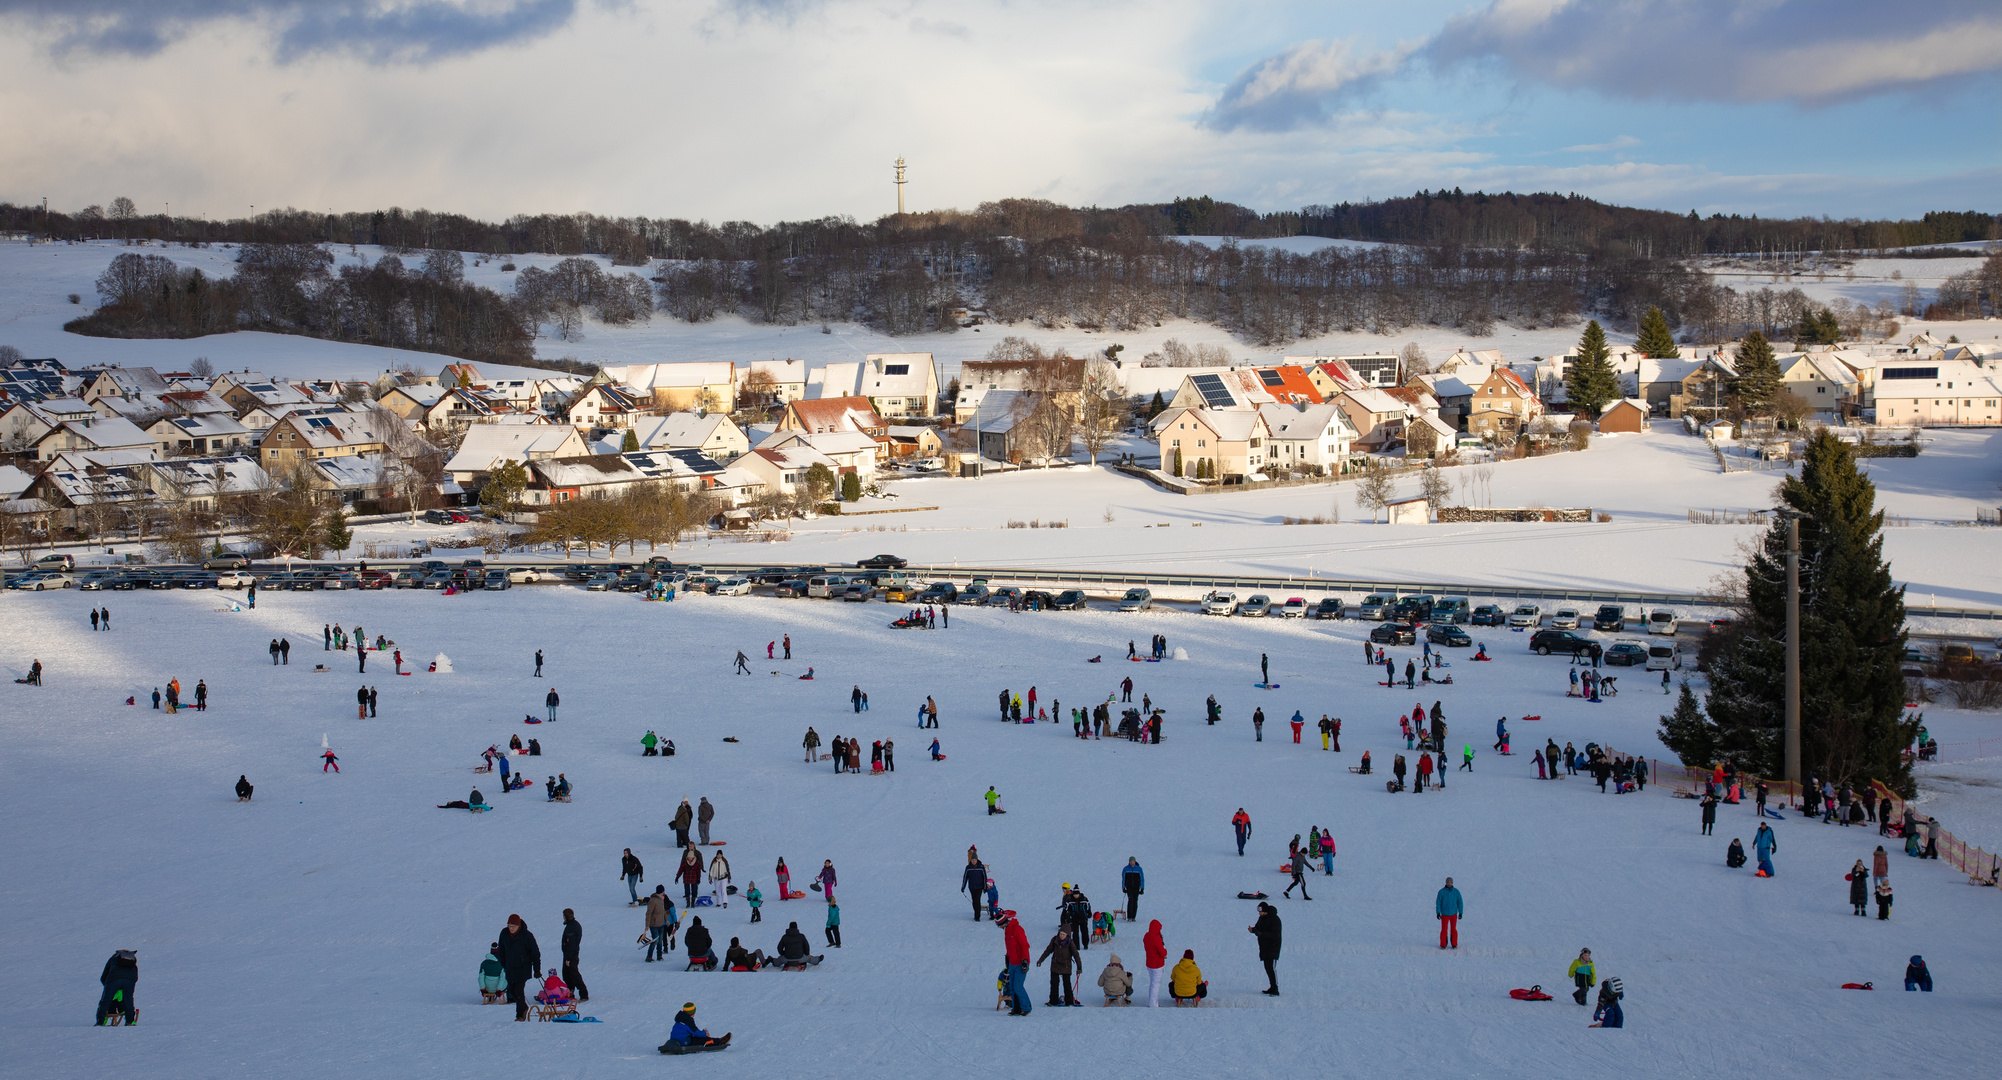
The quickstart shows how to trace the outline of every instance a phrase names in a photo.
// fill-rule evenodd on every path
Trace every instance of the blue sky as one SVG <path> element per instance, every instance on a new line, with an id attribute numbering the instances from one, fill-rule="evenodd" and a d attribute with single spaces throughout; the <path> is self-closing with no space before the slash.
<path id="1" fill-rule="evenodd" d="M 360 208 L 394 204 L 481 214 L 575 210 L 761 222 L 834 213 L 868 219 L 894 208 L 890 161 L 909 158 L 913 208 L 963 207 L 1017 194 L 1104 205 L 1205 193 L 1268 210 L 1441 188 L 1574 191 L 1613 202 L 1699 212 L 1909 217 L 1931 209 L 1996 209 L 2002 185 L 2002 5 L 1954 0 L 1900 6 L 1865 0 L 1522 0 L 1208 4 L 1177 0 L 210 0 L 0 0 L 0 101 L 14 129 L 0 171 L 0 197 L 76 208 L 128 194 L 143 206 L 221 215 L 277 206 Z"/>

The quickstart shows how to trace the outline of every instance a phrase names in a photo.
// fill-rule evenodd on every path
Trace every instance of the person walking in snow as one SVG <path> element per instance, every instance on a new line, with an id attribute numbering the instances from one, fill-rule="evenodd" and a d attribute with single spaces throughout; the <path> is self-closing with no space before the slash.
<path id="1" fill-rule="evenodd" d="M 974 921 L 980 921 L 982 900 L 987 887 L 987 868 L 974 852 L 969 851 L 967 864 L 962 875 L 962 892 L 968 894 L 972 905 L 972 916 Z"/>
<path id="2" fill-rule="evenodd" d="M 683 909 L 691 909 L 696 906 L 696 897 L 702 882 L 704 867 L 700 856 L 693 846 L 684 848 L 683 855 L 675 874 L 675 879 L 682 884 L 684 893 Z"/>
<path id="3" fill-rule="evenodd" d="M 1568 973 L 1574 980 L 1574 991 L 1573 998 L 1576 1003 L 1582 1006 L 1586 1004 L 1586 996 L 1593 984 L 1596 970 L 1590 949 L 1582 949 L 1578 957 L 1569 966 Z"/>
<path id="4" fill-rule="evenodd" d="M 378 689 L 371 685 L 368 689 L 368 702 L 369 714 L 371 718 L 375 718 L 377 714 Z"/>
<path id="5" fill-rule="evenodd" d="M 748 659 L 747 655 L 740 649 L 736 652 L 734 673 L 749 674 Z"/>
<path id="6" fill-rule="evenodd" d="M 1776 850 L 1776 838 L 1769 826 L 1762 822 L 1755 836 L 1754 843 L 1758 866 L 1757 876 L 1775 877 L 1771 856 Z"/>
<path id="7" fill-rule="evenodd" d="M 1145 881 L 1143 869 L 1134 857 L 1129 857 L 1127 865 L 1122 869 L 1121 876 L 1122 890 L 1127 899 L 1127 907 L 1126 916 L 1129 922 L 1136 920 L 1139 898 L 1144 892 Z"/>
<path id="8" fill-rule="evenodd" d="M 113 1015 L 121 1016 L 127 1026 L 136 1024 L 136 1009 L 133 1004 L 138 974 L 135 949 L 118 949 L 107 961 L 99 979 L 103 988 L 96 1014 L 96 1024 L 103 1027 Z"/>
<path id="9" fill-rule="evenodd" d="M 1860 858 L 1845 876 L 1844 880 L 1849 882 L 1849 899 L 1855 916 L 1865 917 L 1870 897 L 1869 874 Z"/>
<path id="10" fill-rule="evenodd" d="M 853 687 L 851 694 L 851 704 L 853 712 L 859 714 L 861 707 L 862 692 L 861 692 L 858 684 Z"/>
<path id="11" fill-rule="evenodd" d="M 708 869 L 711 898 L 716 906 L 727 908 L 731 874 L 730 866 L 720 849 L 710 861 Z"/>
<path id="12" fill-rule="evenodd" d="M 1049 999 L 1045 1004 L 1050 1007 L 1067 1007 L 1080 1005 L 1074 994 L 1073 976 L 1081 976 L 1083 970 L 1079 952 L 1067 928 L 1060 928 L 1034 963 L 1040 968 L 1045 960 L 1055 959 L 1051 966 Z M 1058 989 L 1061 982 L 1061 995 Z"/>
<path id="13" fill-rule="evenodd" d="M 1716 811 L 1718 800 L 1714 794 L 1706 792 L 1700 800 L 1701 814 L 1701 835 L 1711 835 L 1716 818 Z"/>
<path id="14" fill-rule="evenodd" d="M 823 894 L 830 903 L 834 901 L 834 890 L 837 883 L 835 869 L 830 860 L 824 860 L 823 866 L 816 878 L 821 887 Z"/>
<path id="15" fill-rule="evenodd" d="M 1030 949 L 1025 932 L 1011 913 L 1004 913 L 998 923 L 1003 931 L 1005 964 L 1008 974 L 1008 992 L 1012 1005 L 1009 1016 L 1027 1016 L 1033 1010 L 1024 986 L 1026 971 L 1031 961 Z"/>
<path id="16" fill-rule="evenodd" d="M 781 643 L 783 654 L 782 659 L 787 660 L 791 660 L 791 644 L 789 634 L 782 636 Z"/>
<path id="17" fill-rule="evenodd" d="M 199 712 L 205 712 L 208 695 L 208 690 L 204 680 L 198 680 L 194 691 L 195 703 L 195 710 Z"/>
<path id="18" fill-rule="evenodd" d="M 1262 729 L 1265 717 L 1261 708 L 1255 709 L 1252 719 L 1255 732 L 1255 741 L 1262 742 Z"/>
<path id="19" fill-rule="evenodd" d="M 280 660 L 278 639 L 270 639 L 268 650 L 273 666 L 279 666 Z"/>
<path id="20" fill-rule="evenodd" d="M 1251 820 L 1244 808 L 1240 806 L 1231 821 L 1236 839 L 1238 853 L 1241 858 L 1244 853 L 1244 848 L 1252 830 Z"/>
<path id="21" fill-rule="evenodd" d="M 1420 750 L 1413 788 L 1414 793 L 1422 793 L 1433 774 L 1433 764 L 1431 756 Z"/>
<path id="22" fill-rule="evenodd" d="M 715 815 L 715 810 L 705 796 L 700 798 L 700 802 L 697 810 L 696 819 L 701 845 L 710 846 L 710 825 Z"/>
<path id="23" fill-rule="evenodd" d="M 1470 743 L 1463 746 L 1463 760 L 1460 767 L 1461 771 L 1467 771 L 1472 772 L 1471 767 L 1475 752 Z"/>
<path id="24" fill-rule="evenodd" d="M 1309 858 L 1308 854 L 1304 849 L 1296 847 L 1292 853 L 1290 861 L 1290 869 L 1292 880 L 1282 894 L 1290 898 L 1291 890 L 1295 887 L 1301 888 L 1303 900 L 1310 900 L 1312 896 L 1308 895 L 1304 880 Z"/>
<path id="25" fill-rule="evenodd" d="M 1132 702 L 1133 681 L 1129 675 L 1121 681 L 1120 685 L 1122 693 L 1121 702 Z"/>
<path id="26" fill-rule="evenodd" d="M 817 759 L 817 749 L 821 742 L 820 738 L 816 731 L 810 726 L 803 740 L 802 744 L 805 749 L 805 760 L 810 763 Z"/>
<path id="27" fill-rule="evenodd" d="M 1261 683 L 1265 685 L 1270 685 L 1269 668 L 1269 660 L 1266 654 L 1262 653 L 1260 662 L 1261 670 Z"/>
<path id="28" fill-rule="evenodd" d="M 560 699 L 557 691 L 552 685 L 545 697 L 547 720 L 553 723 L 557 717 L 557 709 L 560 703 Z"/>
<path id="29" fill-rule="evenodd" d="M 1457 949 L 1457 924 L 1464 912 L 1463 897 L 1454 885 L 1453 878 L 1447 877 L 1443 888 L 1435 896 L 1435 914 L 1440 923 L 1440 941 L 1439 946 L 1442 950 L 1449 947 Z"/>
<path id="30" fill-rule="evenodd" d="M 642 863 L 633 853 L 630 848 L 625 848 L 621 860 L 621 875 L 629 887 L 630 906 L 634 906 L 641 902 L 637 893 L 637 885 L 643 880 L 644 868 Z"/>
<path id="31" fill-rule="evenodd" d="M 581 945 L 582 927 L 575 917 L 573 909 L 565 908 L 563 912 L 564 926 L 561 941 L 562 967 L 562 979 L 575 992 L 577 1002 L 589 1001 L 589 994 L 578 967 Z"/>
<path id="32" fill-rule="evenodd" d="M 1297 709 L 1290 721 L 1292 732 L 1292 743 L 1301 744 L 1301 737 L 1305 721 L 1301 712 Z"/>
<path id="33" fill-rule="evenodd" d="M 542 650 L 538 649 L 535 653 L 534 658 L 534 668 L 533 677 L 543 677 L 542 670 L 544 659 Z"/>

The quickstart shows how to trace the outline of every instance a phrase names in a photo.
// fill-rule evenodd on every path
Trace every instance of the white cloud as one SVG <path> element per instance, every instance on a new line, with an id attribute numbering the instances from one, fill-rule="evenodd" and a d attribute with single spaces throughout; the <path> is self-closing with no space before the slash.
<path id="1" fill-rule="evenodd" d="M 1285 130 L 1324 121 L 1336 107 L 1368 88 L 1377 79 L 1401 68 L 1410 50 L 1363 51 L 1350 41 L 1306 41 L 1248 67 L 1229 84 L 1206 119 L 1207 125 L 1217 129 Z"/>
<path id="2" fill-rule="evenodd" d="M 1642 141 L 1637 138 L 1629 135 L 1622 135 L 1606 142 L 1591 144 L 1582 144 L 1564 147 L 1564 152 L 1585 153 L 1591 153 L 1611 151 L 1640 145 Z"/>

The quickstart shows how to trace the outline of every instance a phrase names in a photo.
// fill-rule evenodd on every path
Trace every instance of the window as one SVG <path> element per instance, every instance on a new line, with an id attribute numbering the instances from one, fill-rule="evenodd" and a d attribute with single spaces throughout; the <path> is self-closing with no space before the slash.
<path id="1" fill-rule="evenodd" d="M 1202 439 L 1197 439 L 1197 445 L 1200 449 L 1206 447 L 1206 440 Z"/>

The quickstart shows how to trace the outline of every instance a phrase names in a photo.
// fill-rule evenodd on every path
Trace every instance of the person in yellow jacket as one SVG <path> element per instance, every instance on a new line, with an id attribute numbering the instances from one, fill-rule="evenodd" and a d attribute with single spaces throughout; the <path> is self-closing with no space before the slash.
<path id="1" fill-rule="evenodd" d="M 1170 988 L 1171 996 L 1178 1007 L 1184 1004 L 1199 1005 L 1203 981 L 1201 970 L 1194 961 L 1193 950 L 1185 950 L 1184 956 L 1173 968 L 1170 974 Z"/>
<path id="2" fill-rule="evenodd" d="M 1588 992 L 1594 984 L 1595 968 L 1590 949 L 1583 949 L 1577 959 L 1573 961 L 1568 969 L 1576 987 L 1573 997 L 1578 1004 L 1585 1005 Z"/>

